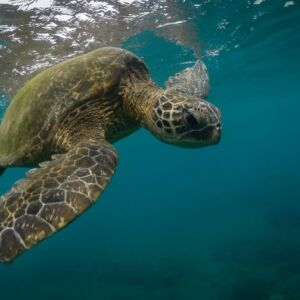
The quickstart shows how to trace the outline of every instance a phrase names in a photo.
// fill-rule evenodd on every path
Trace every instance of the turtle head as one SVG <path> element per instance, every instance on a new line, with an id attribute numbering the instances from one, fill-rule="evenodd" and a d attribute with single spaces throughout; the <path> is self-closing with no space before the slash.
<path id="1" fill-rule="evenodd" d="M 165 89 L 156 99 L 148 113 L 148 118 L 146 126 L 157 138 L 167 143 L 182 147 L 196 148 L 216 144 L 219 142 L 221 135 L 221 115 L 220 110 L 208 102 L 200 98 L 170 89 Z"/>

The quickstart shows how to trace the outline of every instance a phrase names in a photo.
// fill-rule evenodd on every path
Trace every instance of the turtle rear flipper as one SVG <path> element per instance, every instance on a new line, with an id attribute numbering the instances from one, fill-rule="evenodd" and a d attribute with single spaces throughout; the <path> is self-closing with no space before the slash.
<path id="1" fill-rule="evenodd" d="M 32 246 L 50 236 L 67 225 L 74 219 L 80 215 L 95 202 L 113 175 L 117 164 L 117 154 L 113 147 L 106 141 L 90 141 L 79 143 L 71 150 L 65 154 L 58 155 L 54 155 L 52 161 L 41 163 L 39 168 L 28 172 L 26 178 L 20 181 L 6 194 L 0 198 L 0 261 L 5 262 L 9 262 L 24 251 L 31 248 Z"/>
<path id="2" fill-rule="evenodd" d="M 180 72 L 169 78 L 166 84 L 167 87 L 173 89 L 177 91 L 186 93 L 204 99 L 206 99 L 210 91 L 210 86 L 208 73 L 207 69 L 205 65 L 201 60 L 197 60 L 193 67 L 187 68 Z"/>

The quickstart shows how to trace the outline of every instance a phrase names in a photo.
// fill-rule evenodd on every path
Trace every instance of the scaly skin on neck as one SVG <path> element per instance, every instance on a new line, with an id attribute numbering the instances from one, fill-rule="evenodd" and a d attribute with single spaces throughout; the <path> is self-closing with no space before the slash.
<path id="1" fill-rule="evenodd" d="M 98 136 L 98 139 L 106 139 L 112 143 L 130 134 L 136 130 L 141 126 L 143 126 L 150 130 L 153 126 L 150 118 L 153 106 L 163 90 L 158 87 L 147 76 L 138 77 L 134 74 L 130 74 L 122 82 L 119 95 L 121 100 L 115 99 L 110 99 L 99 101 L 98 100 L 82 105 L 87 107 L 84 112 L 78 107 L 67 115 L 66 119 L 57 131 L 54 141 L 54 151 L 59 152 L 63 150 L 70 149 L 85 136 L 86 132 L 93 135 Z M 86 121 L 85 115 L 89 115 L 89 122 Z M 112 109 L 107 109 L 109 107 Z"/>
<path id="2" fill-rule="evenodd" d="M 154 105 L 157 100 L 163 92 L 164 90 L 159 87 L 149 78 L 138 78 L 133 75 L 129 75 L 122 83 L 121 95 L 123 99 L 124 109 L 128 116 L 133 119 L 140 124 L 150 130 L 152 126 L 151 115 Z"/>

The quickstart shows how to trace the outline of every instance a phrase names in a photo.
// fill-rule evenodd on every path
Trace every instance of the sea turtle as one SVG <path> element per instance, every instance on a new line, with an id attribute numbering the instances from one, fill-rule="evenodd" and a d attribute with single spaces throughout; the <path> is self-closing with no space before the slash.
<path id="1" fill-rule="evenodd" d="M 81 214 L 96 201 L 113 175 L 117 165 L 118 155 L 111 143 L 124 137 L 143 126 L 158 138 L 167 143 L 185 147 L 199 147 L 218 143 L 221 135 L 220 112 L 216 107 L 204 100 L 209 92 L 209 85 L 206 67 L 201 61 L 168 80 L 166 89 L 159 88 L 151 79 L 143 61 L 130 52 L 119 48 L 105 47 L 71 59 L 44 70 L 26 83 L 15 96 L 7 109 L 0 127 L 0 174 L 8 167 L 26 166 L 33 167 L 39 165 L 40 167 L 29 171 L 24 179 L 17 182 L 10 191 L 0 198 L 0 261 L 9 262 L 24 251 L 64 227 Z"/>

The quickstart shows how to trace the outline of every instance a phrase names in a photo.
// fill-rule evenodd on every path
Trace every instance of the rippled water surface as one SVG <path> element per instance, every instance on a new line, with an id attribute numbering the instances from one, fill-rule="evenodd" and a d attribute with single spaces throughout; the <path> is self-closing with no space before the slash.
<path id="1" fill-rule="evenodd" d="M 144 59 L 155 81 L 161 85 L 174 73 L 194 63 L 200 55 L 207 65 L 210 73 L 212 90 L 209 99 L 222 110 L 224 131 L 221 143 L 217 146 L 194 150 L 176 148 L 159 142 L 143 129 L 116 144 L 121 159 L 118 171 L 101 200 L 91 209 L 66 229 L 19 257 L 11 266 L 0 265 L 0 299 L 145 299 L 258 300 L 300 300 L 300 158 L 299 126 L 300 98 L 299 82 L 300 74 L 300 1 L 275 0 L 221 1 L 167 1 L 120 0 L 116 1 L 18 1 L 0 0 L 0 117 L 19 87 L 33 74 L 57 62 L 105 45 L 121 46 L 132 51 Z M 0 179 L 0 194 L 4 193 L 15 181 L 23 176 L 25 169 L 12 169 L 5 173 Z"/>
<path id="2" fill-rule="evenodd" d="M 0 16 L 0 31 L 1 45 L 0 60 L 2 69 L 0 80 L 0 87 L 9 93 L 13 94 L 16 88 L 31 74 L 60 61 L 102 46 L 117 46 L 131 36 L 145 30 L 149 30 L 170 40 L 194 49 L 198 54 L 199 50 L 199 42 L 197 38 L 197 28 L 188 13 L 183 10 L 180 3 L 175 1 L 118 0 L 98 1 L 79 0 L 65 1 L 44 0 L 30 1 L 11 1 L 1 0 L 5 3 L 1 5 Z M 12 85 L 7 82 L 18 81 Z"/>

